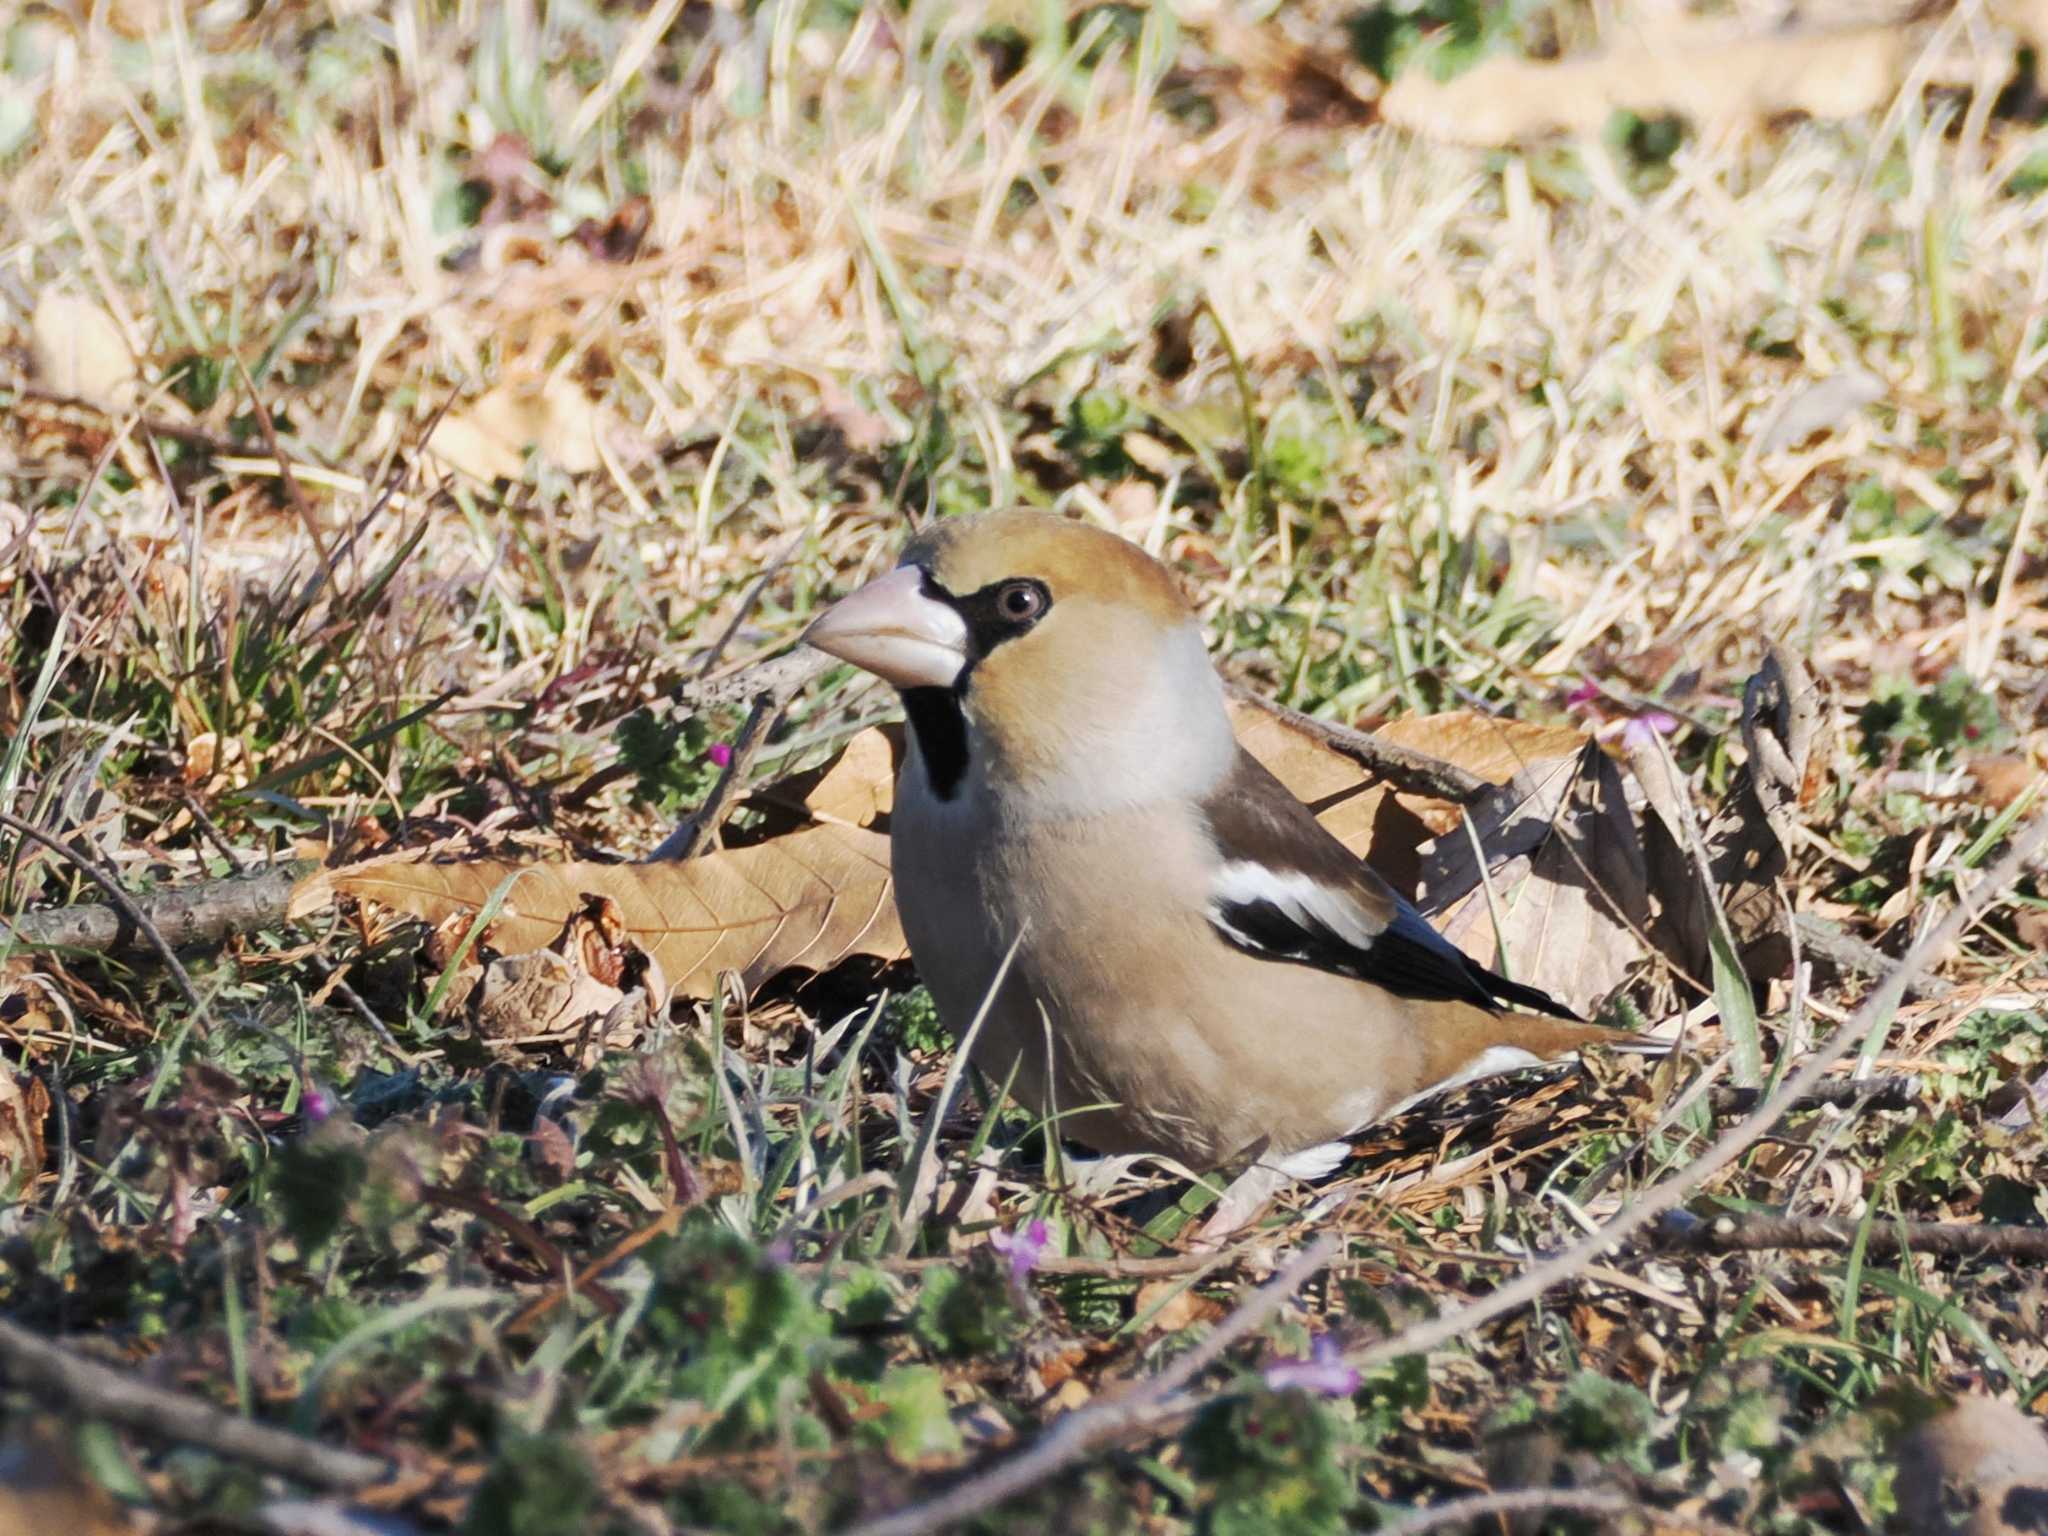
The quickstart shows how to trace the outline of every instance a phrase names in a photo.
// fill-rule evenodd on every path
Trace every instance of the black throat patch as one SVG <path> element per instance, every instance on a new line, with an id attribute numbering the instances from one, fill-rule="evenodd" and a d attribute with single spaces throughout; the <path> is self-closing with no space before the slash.
<path id="1" fill-rule="evenodd" d="M 1031 630 L 1051 606 L 1051 597 L 1044 583 L 1032 578 L 1012 578 L 994 582 L 961 597 L 950 593 L 928 571 L 923 573 L 922 594 L 955 610 L 967 629 L 967 661 L 950 687 L 921 687 L 901 690 L 906 716 L 937 799 L 948 802 L 957 794 L 971 763 L 965 703 L 975 669 L 998 646 Z M 1027 617 L 1014 611 L 1020 590 L 1035 596 L 1035 608 Z"/>

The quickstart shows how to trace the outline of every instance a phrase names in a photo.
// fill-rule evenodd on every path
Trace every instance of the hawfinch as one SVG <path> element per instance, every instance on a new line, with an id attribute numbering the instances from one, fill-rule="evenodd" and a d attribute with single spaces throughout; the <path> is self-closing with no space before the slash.
<path id="1" fill-rule="evenodd" d="M 1165 567 L 1119 536 L 1046 514 L 1013 510 L 941 521 L 912 539 L 895 570 L 834 605 L 806 631 L 809 644 L 882 677 L 900 691 L 911 736 L 892 810 L 892 861 L 900 916 L 917 968 L 956 1038 L 979 1020 L 975 1064 L 1066 1135 L 1105 1154 L 1162 1154 L 1197 1172 L 1250 1160 L 1307 1178 L 1336 1166 L 1347 1134 L 1441 1087 L 1630 1037 L 1585 1024 L 1544 993 L 1492 973 L 1441 936 L 1237 742 L 1199 624 Z"/>

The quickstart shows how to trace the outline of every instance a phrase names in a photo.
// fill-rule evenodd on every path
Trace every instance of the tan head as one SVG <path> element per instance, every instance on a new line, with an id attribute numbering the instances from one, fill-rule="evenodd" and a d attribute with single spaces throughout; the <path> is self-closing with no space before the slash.
<path id="1" fill-rule="evenodd" d="M 878 674 L 901 690 L 920 753 L 942 798 L 974 774 L 999 776 L 1032 792 L 1040 803 L 1074 811 L 1204 788 L 1227 769 L 1233 745 L 1219 683 L 1204 650 L 1199 626 L 1168 571 L 1135 545 L 1106 532 L 1047 514 L 1011 510 L 943 521 L 912 539 L 897 570 L 842 601 L 812 625 L 808 643 Z"/>

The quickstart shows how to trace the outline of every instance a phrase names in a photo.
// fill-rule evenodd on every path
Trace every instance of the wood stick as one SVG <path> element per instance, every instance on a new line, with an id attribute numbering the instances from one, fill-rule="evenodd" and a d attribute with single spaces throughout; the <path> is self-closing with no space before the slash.
<path id="1" fill-rule="evenodd" d="M 147 1384 L 134 1375 L 88 1359 L 11 1322 L 0 1320 L 0 1365 L 16 1386 L 41 1393 L 41 1407 L 59 1405 L 81 1416 L 111 1422 L 163 1441 L 200 1446 L 226 1458 L 279 1474 L 309 1486 L 348 1491 L 383 1481 L 392 1469 L 384 1459 L 305 1438 L 240 1417 L 194 1397 Z"/>
<path id="2" fill-rule="evenodd" d="M 1853 1219 L 1750 1216 L 1723 1216 L 1707 1221 L 1674 1211 L 1655 1229 L 1656 1240 L 1665 1247 L 1692 1252 L 1750 1252 L 1783 1249 L 1845 1250 L 1854 1245 L 1861 1223 Z M 1955 1257 L 2038 1262 L 2048 1259 L 2048 1229 L 1988 1223 L 1903 1221 L 1872 1221 L 1865 1236 L 1866 1252 L 1889 1255 L 1904 1251 Z"/>
<path id="3" fill-rule="evenodd" d="M 132 896 L 130 900 L 167 943 L 177 946 L 214 942 L 232 933 L 270 928 L 285 922 L 291 894 L 302 878 L 318 867 L 312 860 L 293 860 L 252 875 L 213 880 L 147 895 Z M 84 904 L 0 917 L 0 937 L 37 946 L 106 951 L 138 942 L 146 936 L 125 911 L 111 904 Z"/>

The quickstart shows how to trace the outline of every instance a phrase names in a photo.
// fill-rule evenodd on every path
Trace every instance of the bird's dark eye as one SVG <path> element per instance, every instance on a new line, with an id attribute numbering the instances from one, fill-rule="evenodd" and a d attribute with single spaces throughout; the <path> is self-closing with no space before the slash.
<path id="1" fill-rule="evenodd" d="M 1044 587 L 1035 581 L 1022 580 L 1005 583 L 996 593 L 996 605 L 999 613 L 1006 620 L 1018 623 L 1030 622 L 1040 616 L 1048 605 L 1049 599 Z"/>

